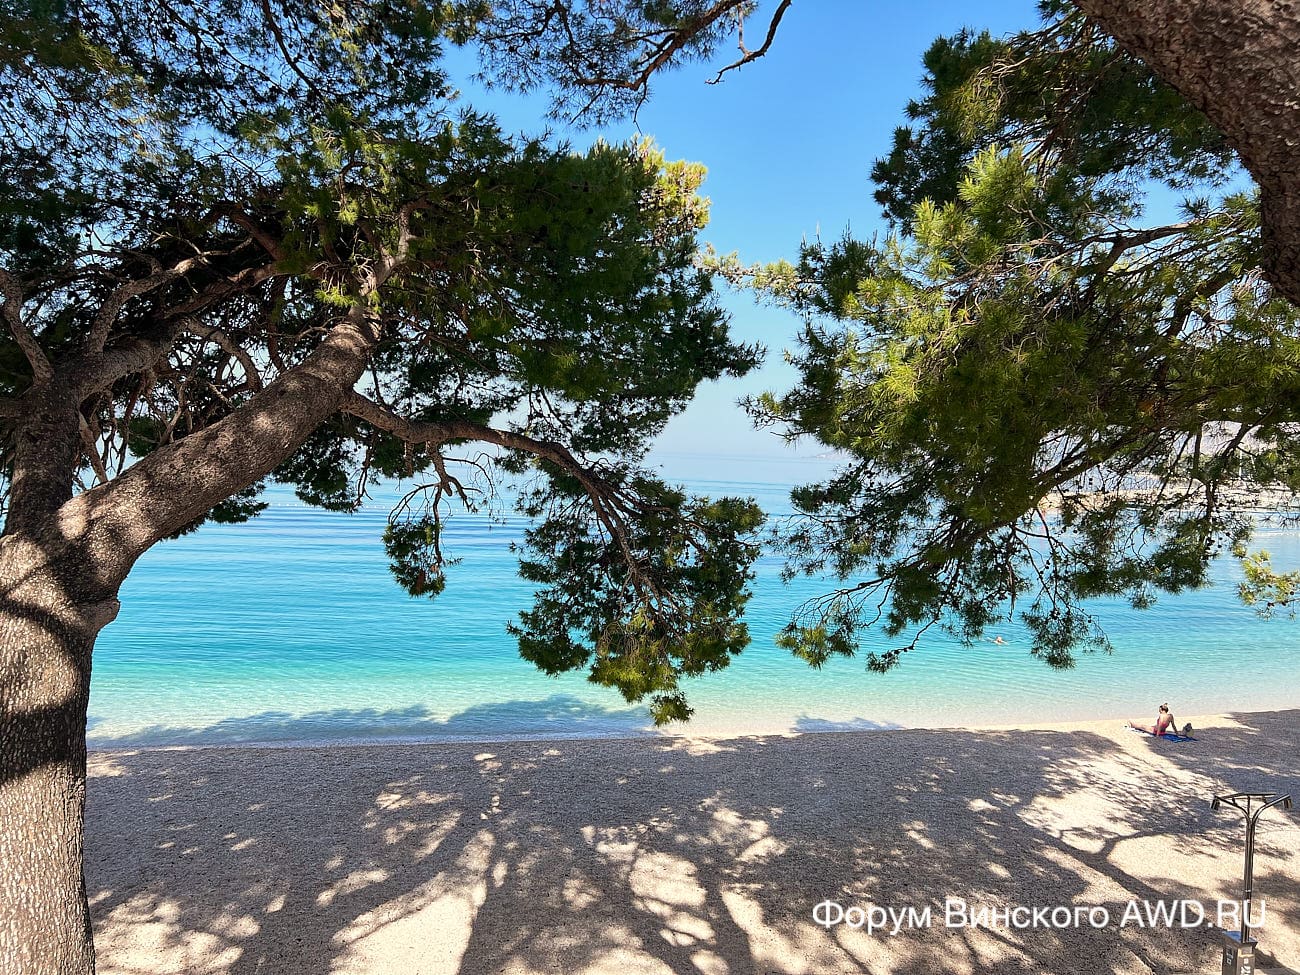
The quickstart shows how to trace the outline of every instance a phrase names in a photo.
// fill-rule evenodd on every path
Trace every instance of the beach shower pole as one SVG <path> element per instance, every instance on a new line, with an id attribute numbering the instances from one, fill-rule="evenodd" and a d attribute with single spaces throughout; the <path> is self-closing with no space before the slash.
<path id="1" fill-rule="evenodd" d="M 1258 942 L 1251 937 L 1250 921 L 1252 916 L 1253 880 L 1255 830 L 1260 815 L 1269 808 L 1279 805 L 1288 810 L 1292 808 L 1292 796 L 1273 793 L 1236 793 L 1213 797 L 1211 810 L 1217 810 L 1226 805 L 1245 813 L 1246 837 L 1243 891 L 1241 901 L 1240 931 L 1222 932 L 1223 948 L 1221 975 L 1255 975 L 1255 952 Z"/>

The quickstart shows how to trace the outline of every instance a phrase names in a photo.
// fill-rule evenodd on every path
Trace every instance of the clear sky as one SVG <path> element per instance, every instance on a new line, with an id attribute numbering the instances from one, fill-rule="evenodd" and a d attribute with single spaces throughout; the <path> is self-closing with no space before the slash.
<path id="1" fill-rule="evenodd" d="M 775 43 L 765 57 L 725 76 L 720 85 L 705 84 L 717 70 L 693 63 L 659 79 L 637 120 L 596 132 L 579 132 L 552 125 L 554 133 L 580 146 L 600 135 L 617 141 L 639 134 L 652 136 L 670 157 L 701 161 L 710 169 L 705 191 L 712 201 L 712 221 L 703 236 L 722 253 L 737 251 L 744 262 L 793 258 L 803 237 L 838 238 L 846 227 L 865 237 L 884 227 L 868 176 L 873 162 L 888 150 L 894 128 L 903 122 L 906 102 L 920 93 L 921 56 L 935 38 L 968 27 L 1002 34 L 1037 24 L 1035 0 L 988 0 L 961 4 L 936 0 L 902 3 L 877 0 L 796 0 L 784 17 Z M 723 299 L 732 313 L 732 333 L 738 340 L 762 342 L 768 349 L 766 365 L 743 379 L 706 385 L 686 412 L 672 421 L 655 448 L 668 469 L 679 468 L 684 454 L 760 459 L 778 463 L 819 453 L 815 443 L 789 449 L 771 431 L 757 431 L 735 403 L 745 394 L 788 388 L 796 374 L 781 358 L 800 325 L 788 312 L 757 306 L 748 295 L 729 293 Z M 496 113 L 507 131 L 535 134 L 542 130 L 546 98 L 483 94 L 459 78 L 469 103 Z M 775 0 L 763 0 L 752 20 L 751 34 L 766 27 Z M 721 50 L 718 65 L 734 60 L 735 49 Z"/>

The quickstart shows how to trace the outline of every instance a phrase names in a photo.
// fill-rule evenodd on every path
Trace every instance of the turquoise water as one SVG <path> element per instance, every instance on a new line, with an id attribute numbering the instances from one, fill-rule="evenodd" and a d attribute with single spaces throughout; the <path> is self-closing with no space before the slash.
<path id="1" fill-rule="evenodd" d="M 450 570 L 448 590 L 435 601 L 408 598 L 390 578 L 380 540 L 388 508 L 379 502 L 349 516 L 306 508 L 283 490 L 270 493 L 271 509 L 246 526 L 208 525 L 193 535 L 158 546 L 143 559 L 122 589 L 122 613 L 102 634 L 95 656 L 89 732 L 92 746 L 376 739 L 481 739 L 639 734 L 650 729 L 645 711 L 573 674 L 548 679 L 520 659 L 504 625 L 529 601 L 530 587 L 518 579 L 508 545 L 522 523 L 492 524 L 481 515 L 458 514 L 449 521 L 445 545 L 464 561 Z M 816 672 L 772 645 L 774 635 L 800 601 L 823 590 L 815 579 L 783 586 L 775 557 L 762 560 L 748 617 L 754 643 L 727 670 L 689 683 L 694 732 L 715 733 L 989 724 L 1151 716 L 1160 700 L 1170 700 L 1176 715 L 1300 706 L 1300 622 L 1261 620 L 1235 600 L 1236 564 L 1217 565 L 1214 587 L 1162 601 L 1141 614 L 1118 604 L 1099 607 L 1117 653 L 1084 656 L 1072 672 L 1055 672 L 1028 655 L 1025 637 L 1012 627 L 1001 630 L 1009 644 L 968 647 L 940 635 L 929 638 L 891 674 L 868 674 L 861 660 L 840 660 Z M 689 485 L 700 493 L 753 495 L 770 512 L 788 511 L 787 484 L 693 479 Z M 1279 565 L 1300 564 L 1300 534 L 1273 530 L 1260 536 Z M 759 473 L 771 479 L 787 475 L 777 464 Z"/>

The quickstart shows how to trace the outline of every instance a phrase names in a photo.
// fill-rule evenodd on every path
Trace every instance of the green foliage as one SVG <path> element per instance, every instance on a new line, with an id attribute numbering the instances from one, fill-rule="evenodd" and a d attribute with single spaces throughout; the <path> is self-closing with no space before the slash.
<path id="1" fill-rule="evenodd" d="M 908 110 L 922 128 L 901 133 L 894 153 L 875 168 L 880 199 L 901 230 L 885 241 L 805 245 L 797 264 L 747 270 L 725 258 L 717 266 L 808 316 L 795 362 L 802 376 L 796 389 L 751 404 L 758 417 L 838 449 L 848 460 L 836 478 L 794 492 L 797 517 L 783 534 L 792 573 L 833 573 L 843 587 L 803 608 L 780 641 L 813 664 L 857 651 L 865 628 L 878 622 L 890 644 L 869 654 L 870 667 L 888 669 L 933 625 L 973 642 L 991 625 L 1016 616 L 1033 635 L 1033 652 L 1053 667 L 1071 667 L 1076 649 L 1109 646 L 1084 604 L 1095 596 L 1122 596 L 1136 607 L 1149 606 L 1157 594 L 1205 585 L 1210 559 L 1245 542 L 1252 525 L 1245 508 L 1285 505 L 1296 494 L 1300 412 L 1300 313 L 1261 281 L 1257 196 L 1226 190 L 1222 141 L 1199 115 L 1066 7 L 1056 6 L 1043 30 L 1003 40 L 963 35 L 936 43 L 927 57 L 929 97 Z M 1205 195 L 1187 199 L 1181 220 L 1166 226 L 1141 222 L 1151 180 Z"/>
<path id="2" fill-rule="evenodd" d="M 170 537 L 175 538 L 190 534 L 209 521 L 221 524 L 237 524 L 246 522 L 260 514 L 269 506 L 266 502 L 258 500 L 265 488 L 264 482 L 259 482 L 237 492 L 215 506 L 202 518 L 185 525 Z"/>
<path id="3" fill-rule="evenodd" d="M 756 513 L 741 502 L 688 499 L 633 468 L 654 437 L 704 381 L 751 370 L 760 350 L 731 341 L 708 274 L 696 266 L 697 234 L 707 221 L 703 166 L 670 161 L 648 141 L 578 150 L 543 139 L 506 138 L 492 118 L 457 104 L 442 71 L 442 44 L 476 44 L 489 73 L 527 61 L 510 84 L 555 81 L 557 98 L 579 97 L 598 114 L 629 107 L 628 93 L 645 89 L 639 61 L 664 29 L 684 31 L 671 61 L 705 52 L 716 36 L 690 4 L 517 5 L 476 2 L 431 3 L 204 0 L 23 0 L 0 11 L 0 268 L 16 292 L 23 326 L 83 414 L 82 488 L 271 397 L 348 314 L 372 317 L 382 334 L 358 389 L 376 408 L 368 419 L 342 411 L 319 426 L 271 475 L 313 506 L 354 511 L 378 482 L 404 479 L 415 487 L 394 516 L 384 540 L 397 580 L 415 595 L 434 596 L 445 584 L 440 528 L 446 502 L 498 497 L 497 479 L 534 471 L 522 458 L 543 456 L 558 487 L 524 502 L 538 520 L 523 570 L 542 586 L 535 614 L 518 629 L 525 654 L 553 672 L 564 658 L 635 699 L 653 694 L 659 719 L 687 713 L 676 679 L 724 664 L 744 644 L 743 607 Z M 0 490 L 10 482 L 30 393 L 42 382 L 17 329 L 0 329 Z M 262 510 L 256 483 L 213 508 L 206 518 L 240 522 Z M 591 652 L 550 656 L 540 641 L 574 631 Z M 573 73 L 595 63 L 635 74 L 628 84 Z M 617 517 L 618 530 L 594 529 L 578 515 L 584 504 Z M 528 443 L 532 453 L 474 453 L 473 441 Z M 570 17 L 576 32 L 557 32 L 556 16 Z"/>
<path id="4" fill-rule="evenodd" d="M 693 498 L 638 471 L 619 466 L 600 471 L 597 490 L 557 471 L 525 497 L 525 512 L 540 522 L 528 531 L 520 564 L 524 578 L 540 586 L 533 608 L 520 614 L 520 624 L 511 627 L 524 657 L 551 674 L 589 665 L 592 682 L 617 688 L 629 702 L 649 697 L 655 723 L 686 719 L 690 713 L 679 679 L 720 669 L 748 643 L 748 631 L 741 617 L 749 596 L 750 566 L 758 552 L 752 538 L 763 520 L 758 507 L 748 500 Z"/>
<path id="5" fill-rule="evenodd" d="M 910 102 L 905 111 L 912 124 L 895 130 L 893 150 L 872 168 L 876 199 L 894 224 L 909 230 L 916 206 L 928 200 L 938 204 L 952 202 L 971 159 L 994 143 L 1046 142 L 1054 163 L 1042 175 L 1061 179 L 1060 191 L 1069 197 L 1071 180 L 1155 179 L 1177 189 L 1218 181 L 1232 168 L 1233 156 L 1220 135 L 1199 112 L 1137 60 L 1125 54 L 1069 3 L 1040 3 L 1046 22 L 1044 29 L 1000 38 L 968 31 L 937 39 L 924 57 L 926 97 Z M 1106 203 L 1122 210 L 1128 201 L 1123 193 L 1108 197 Z"/>
<path id="6" fill-rule="evenodd" d="M 295 454 L 277 468 L 274 477 L 283 483 L 293 484 L 298 498 L 307 504 L 335 511 L 347 512 L 356 510 L 362 498 L 356 488 L 359 472 L 358 456 L 354 444 L 358 425 L 348 418 L 339 417 L 317 429 L 298 449 Z"/>
<path id="7" fill-rule="evenodd" d="M 410 522 L 391 523 L 385 531 L 384 544 L 395 579 L 413 596 L 425 596 L 432 598 L 444 591 L 446 585 L 445 568 L 450 562 L 443 557 L 441 546 L 442 521 L 436 517 L 426 515 Z"/>
<path id="8" fill-rule="evenodd" d="M 1300 570 L 1280 573 L 1272 567 L 1270 552 L 1262 550 L 1252 553 L 1239 549 L 1238 554 L 1242 561 L 1244 579 L 1239 585 L 1239 596 L 1246 605 L 1254 606 L 1261 618 L 1272 618 L 1278 609 L 1286 609 L 1293 620 L 1297 614 L 1297 602 L 1300 597 Z"/>

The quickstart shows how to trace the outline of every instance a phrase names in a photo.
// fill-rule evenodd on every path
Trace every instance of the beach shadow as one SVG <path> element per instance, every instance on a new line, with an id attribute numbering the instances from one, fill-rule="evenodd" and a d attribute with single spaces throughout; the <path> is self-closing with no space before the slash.
<path id="1" fill-rule="evenodd" d="M 226 718 L 209 725 L 191 727 L 157 724 L 129 733 L 113 735 L 93 732 L 89 736 L 91 748 L 104 749 L 198 745 L 292 745 L 327 742 L 360 741 L 498 740 L 504 738 L 633 737 L 648 732 L 649 718 L 643 709 L 609 709 L 564 693 L 539 699 L 493 702 L 472 706 L 443 719 L 422 705 L 390 709 L 333 708 L 304 713 L 266 711 L 251 715 Z"/>
<path id="2" fill-rule="evenodd" d="M 874 721 L 862 718 L 842 720 L 825 719 L 804 715 L 795 720 L 793 731 L 815 733 L 862 731 L 896 730 L 903 727 L 896 723 Z"/>
<path id="3" fill-rule="evenodd" d="M 969 907 L 1104 906 L 1117 913 L 1131 899 L 1162 901 L 1230 893 L 1239 860 L 1237 824 L 1210 812 L 1205 797 L 1214 775 L 1099 735 L 1056 732 L 899 731 L 720 740 L 669 739 L 115 753 L 94 758 L 89 807 L 87 869 L 103 975 L 180 971 L 232 975 L 287 971 L 381 973 L 793 973 L 1119 973 L 1210 969 L 1218 948 L 1208 928 L 948 926 L 945 901 L 960 897 Z M 930 908 L 930 924 L 886 932 L 817 924 L 814 911 L 825 900 L 848 907 Z M 1267 881 L 1298 885 L 1293 861 L 1269 859 Z M 1297 733 L 1285 730 L 1291 757 L 1271 771 L 1296 776 Z M 1225 746 L 1220 760 L 1255 761 Z M 1294 939 L 1277 938 L 1273 949 L 1296 950 Z"/>
<path id="4" fill-rule="evenodd" d="M 1231 726 L 1197 730 L 1194 742 L 1174 744 L 1147 739 L 1148 745 L 1181 767 L 1210 772 L 1215 777 L 1218 792 L 1258 791 L 1293 794 L 1300 808 L 1300 768 L 1295 761 L 1295 727 L 1300 721 L 1300 709 L 1284 711 L 1228 714 Z"/>

